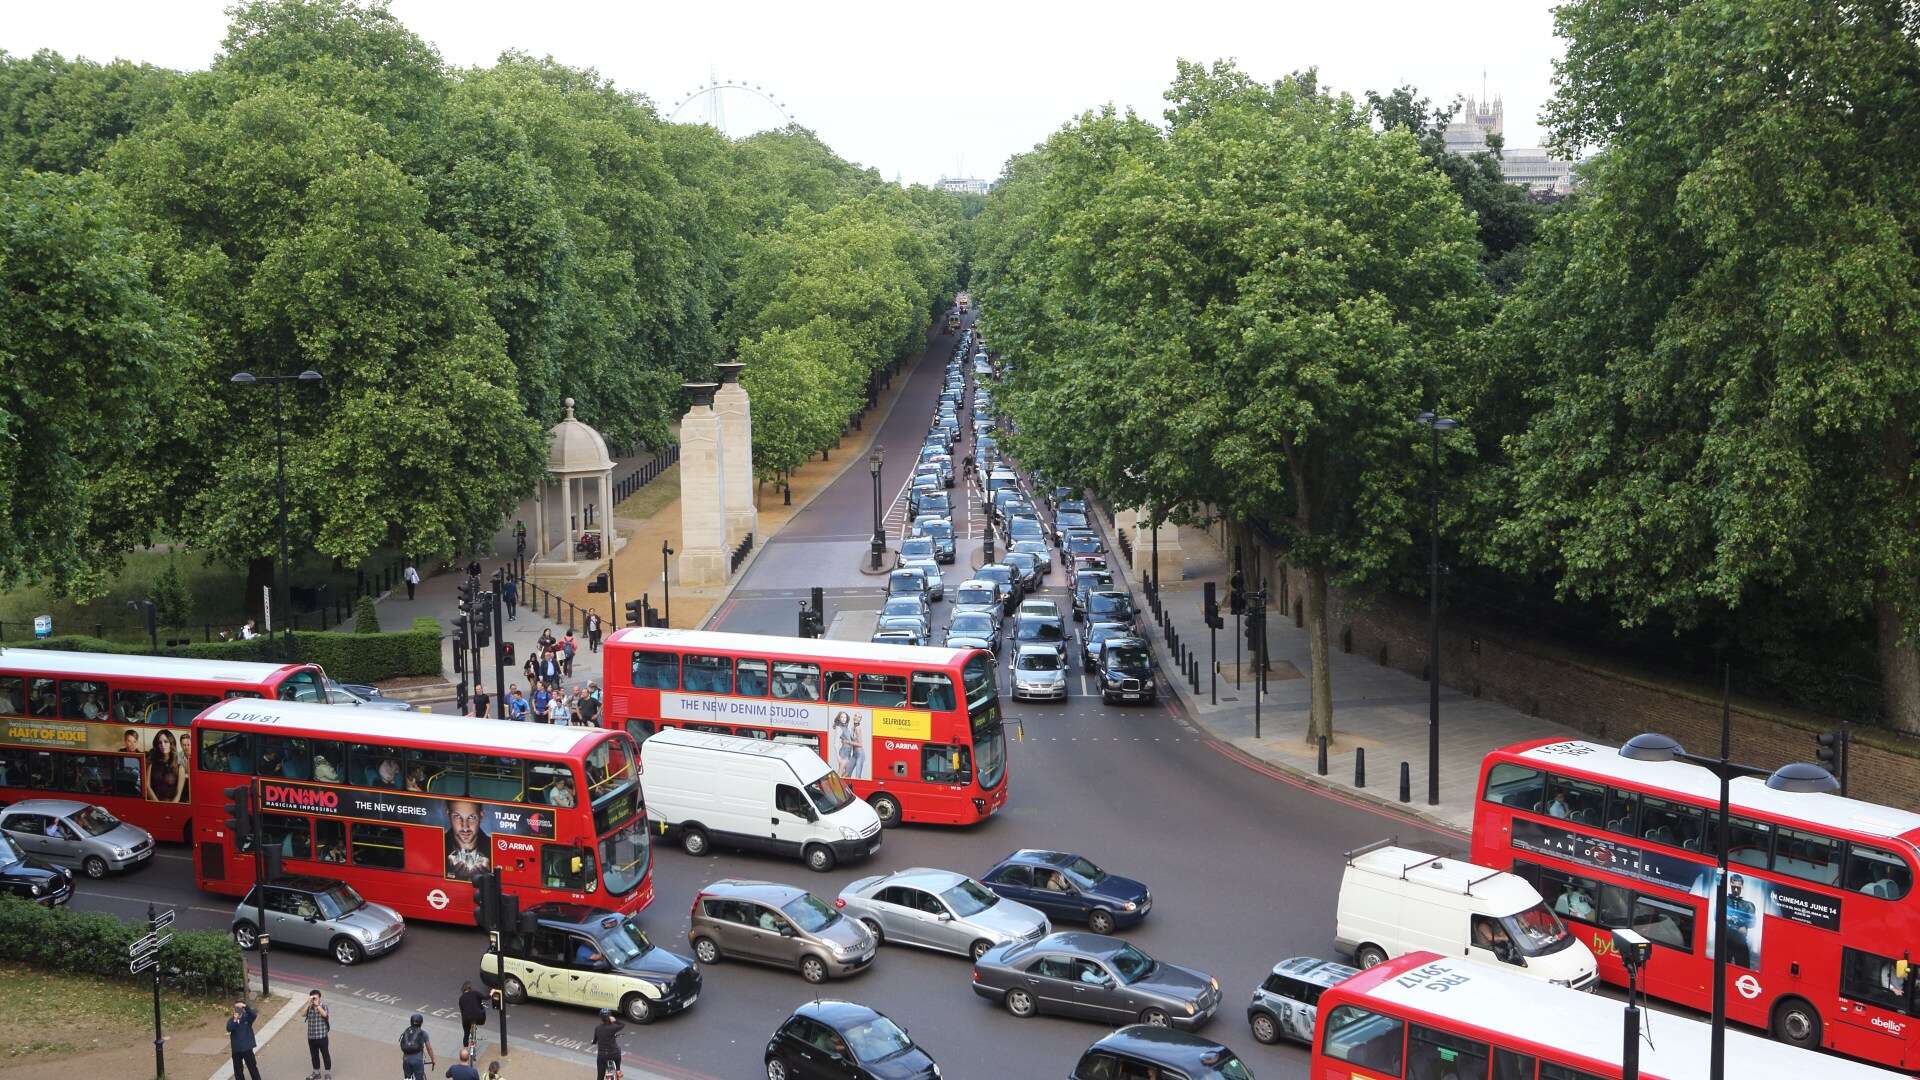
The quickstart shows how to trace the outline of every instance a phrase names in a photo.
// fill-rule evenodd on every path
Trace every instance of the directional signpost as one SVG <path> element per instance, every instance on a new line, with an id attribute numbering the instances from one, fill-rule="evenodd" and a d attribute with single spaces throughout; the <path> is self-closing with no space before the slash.
<path id="1" fill-rule="evenodd" d="M 165 1077 L 164 1052 L 160 998 L 161 978 L 159 956 L 161 949 L 173 939 L 170 930 L 175 918 L 175 910 L 170 908 L 160 913 L 154 906 L 150 903 L 147 911 L 149 933 L 128 946 L 130 975 L 152 970 L 155 1068 L 155 1078 Z"/>

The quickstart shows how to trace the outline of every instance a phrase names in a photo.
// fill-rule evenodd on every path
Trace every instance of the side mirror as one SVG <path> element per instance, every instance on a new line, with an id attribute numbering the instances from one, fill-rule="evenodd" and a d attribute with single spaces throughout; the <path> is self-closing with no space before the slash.
<path id="1" fill-rule="evenodd" d="M 779 932 L 781 936 L 790 938 L 796 936 L 796 930 L 789 924 L 783 924 L 779 928 Z"/>
<path id="2" fill-rule="evenodd" d="M 948 922 L 953 921 L 954 917 L 950 912 L 942 911 L 936 914 L 937 921 Z"/>
<path id="3" fill-rule="evenodd" d="M 1509 964 L 1514 964 L 1518 966 L 1525 966 L 1524 960 L 1520 956 L 1511 941 L 1495 942 L 1493 951 L 1497 959 Z"/>

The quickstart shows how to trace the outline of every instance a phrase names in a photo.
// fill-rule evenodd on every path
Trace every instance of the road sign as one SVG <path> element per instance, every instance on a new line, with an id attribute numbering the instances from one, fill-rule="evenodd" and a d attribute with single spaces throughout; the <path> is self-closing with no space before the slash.
<path id="1" fill-rule="evenodd" d="M 51 615 L 34 616 L 33 623 L 34 634 L 36 638 L 45 638 L 51 636 L 53 627 Z"/>
<path id="2" fill-rule="evenodd" d="M 157 931 L 170 927 L 174 922 L 176 913 L 174 909 L 167 909 L 150 920 L 150 929 Z"/>

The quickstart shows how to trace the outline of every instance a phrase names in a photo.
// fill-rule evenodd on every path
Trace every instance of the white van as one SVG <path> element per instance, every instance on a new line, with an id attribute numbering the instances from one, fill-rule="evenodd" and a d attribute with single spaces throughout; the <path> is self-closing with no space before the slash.
<path id="1" fill-rule="evenodd" d="M 1411 951 L 1425 950 L 1523 970 L 1527 975 L 1559 985 L 1585 990 L 1596 985 L 1596 960 L 1587 946 L 1572 935 L 1529 883 L 1512 874 L 1392 845 L 1390 839 L 1348 853 L 1337 910 L 1336 944 L 1364 969 Z"/>
<path id="2" fill-rule="evenodd" d="M 677 837 L 687 854 L 705 856 L 715 842 L 743 849 L 801 856 L 813 871 L 828 872 L 841 860 L 863 857 L 880 848 L 881 824 L 873 809 L 813 751 L 803 746 L 668 728 L 653 735 L 642 744 L 643 780 L 648 816 L 664 836 Z"/>

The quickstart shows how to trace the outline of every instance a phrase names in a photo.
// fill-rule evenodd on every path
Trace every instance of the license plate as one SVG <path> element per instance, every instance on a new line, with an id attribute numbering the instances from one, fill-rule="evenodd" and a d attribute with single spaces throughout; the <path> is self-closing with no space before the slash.
<path id="1" fill-rule="evenodd" d="M 697 993 L 686 998 L 685 1006 L 690 1007 L 697 1002 L 699 996 Z"/>

